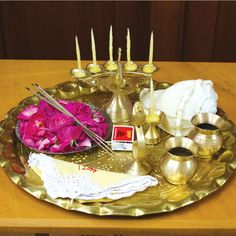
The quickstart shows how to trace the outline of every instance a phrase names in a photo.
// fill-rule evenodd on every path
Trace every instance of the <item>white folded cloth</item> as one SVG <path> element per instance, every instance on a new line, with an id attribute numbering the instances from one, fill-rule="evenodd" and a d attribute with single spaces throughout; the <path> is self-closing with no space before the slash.
<path id="1" fill-rule="evenodd" d="M 44 186 L 48 194 L 52 198 L 67 198 L 85 200 L 96 200 L 106 198 L 114 200 L 130 196 L 137 192 L 143 191 L 148 187 L 158 185 L 158 180 L 150 175 L 142 176 L 134 176 L 126 174 L 105 171 L 92 168 L 56 159 L 41 153 L 31 153 L 28 161 L 29 165 L 34 171 L 40 175 L 44 183 Z"/>
<path id="2" fill-rule="evenodd" d="M 209 80 L 204 80 L 198 79 L 196 80 L 187 80 L 178 82 L 166 89 L 162 90 L 158 90 L 154 91 L 154 101 L 156 110 L 160 110 L 164 112 L 166 116 L 166 118 L 159 126 L 165 131 L 175 136 L 187 136 L 193 127 L 191 123 L 192 117 L 196 114 L 205 112 L 212 113 L 217 113 L 217 102 L 218 96 L 213 87 L 213 83 Z M 150 106 L 150 93 L 148 89 L 143 89 L 140 93 L 140 100 L 144 105 L 147 110 Z"/>

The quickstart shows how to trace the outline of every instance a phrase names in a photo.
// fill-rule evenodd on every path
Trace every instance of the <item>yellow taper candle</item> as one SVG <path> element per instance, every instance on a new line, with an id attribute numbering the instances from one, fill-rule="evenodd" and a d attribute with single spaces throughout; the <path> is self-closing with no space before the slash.
<path id="1" fill-rule="evenodd" d="M 137 64 L 132 61 L 131 60 L 131 45 L 130 32 L 128 27 L 127 32 L 127 61 L 124 66 L 125 70 L 128 71 L 136 71 L 138 66 L 137 65 Z"/>
<path id="2" fill-rule="evenodd" d="M 75 36 L 76 50 L 77 64 L 78 69 L 81 70 L 81 61 L 80 50 L 77 36 Z"/>
<path id="3" fill-rule="evenodd" d="M 112 26 L 110 26 L 109 39 L 109 61 L 112 62 L 113 62 L 113 35 Z"/>
<path id="4" fill-rule="evenodd" d="M 102 71 L 101 67 L 99 66 L 101 65 L 97 65 L 96 56 L 96 49 L 94 36 L 93 29 L 91 29 L 91 42 L 92 52 L 93 64 L 89 64 L 87 67 L 88 70 L 92 73 L 98 73 Z"/>
<path id="5" fill-rule="evenodd" d="M 153 32 L 151 32 L 150 42 L 149 49 L 149 64 L 151 65 L 153 62 Z"/>
<path id="6" fill-rule="evenodd" d="M 117 63 L 113 61 L 113 35 L 112 26 L 110 26 L 109 39 L 109 60 L 105 63 L 104 67 L 105 65 L 106 70 L 110 71 L 114 71 L 118 69 Z"/>
<path id="7" fill-rule="evenodd" d="M 150 82 L 150 114 L 154 114 L 154 95 L 153 92 L 154 94 L 153 87 L 153 80 L 151 77 Z"/>
<path id="8" fill-rule="evenodd" d="M 157 70 L 156 66 L 153 63 L 153 46 L 154 48 L 153 32 L 151 32 L 150 40 L 149 49 L 149 60 L 148 64 L 144 65 L 143 70 L 146 73 L 152 73 Z"/>
<path id="9" fill-rule="evenodd" d="M 82 69 L 81 62 L 80 50 L 77 36 L 75 36 L 76 52 L 77 64 L 77 68 L 71 70 L 71 75 L 76 78 L 82 78 L 86 76 L 86 72 Z"/>
<path id="10" fill-rule="evenodd" d="M 92 52 L 93 64 L 96 65 L 97 64 L 96 59 L 96 49 L 94 36 L 93 29 L 91 29 L 91 42 Z"/>
<path id="11" fill-rule="evenodd" d="M 130 32 L 128 27 L 127 32 L 127 63 L 130 63 L 131 61 L 131 47 Z"/>

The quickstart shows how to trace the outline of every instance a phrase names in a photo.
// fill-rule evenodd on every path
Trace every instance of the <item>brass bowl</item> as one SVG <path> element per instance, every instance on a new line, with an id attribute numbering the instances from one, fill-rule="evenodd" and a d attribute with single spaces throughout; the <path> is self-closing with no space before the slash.
<path id="1" fill-rule="evenodd" d="M 61 98 L 66 99 L 70 99 L 77 98 L 80 93 L 78 83 L 70 81 L 68 82 L 62 83 L 57 86 L 57 88 Z"/>
<path id="2" fill-rule="evenodd" d="M 215 114 L 209 113 L 199 113 L 193 117 L 191 121 L 194 128 L 192 132 L 187 136 L 199 145 L 199 151 L 198 153 L 200 158 L 211 158 L 212 155 L 218 151 L 219 151 L 223 143 L 223 136 L 220 130 L 224 127 L 225 123 L 225 122 L 223 118 Z"/>
<path id="3" fill-rule="evenodd" d="M 96 85 L 96 81 L 94 81 L 92 85 L 90 84 L 84 83 L 86 82 L 79 81 L 79 90 L 82 96 L 83 95 L 88 95 L 93 93 L 97 91 L 98 87 Z"/>
<path id="4" fill-rule="evenodd" d="M 166 141 L 164 146 L 166 153 L 161 157 L 160 161 L 160 165 L 162 173 L 168 182 L 172 184 L 177 185 L 186 184 L 188 180 L 190 180 L 195 174 L 197 169 L 198 163 L 195 157 L 198 151 L 198 146 L 191 139 L 182 137 L 171 137 Z"/>

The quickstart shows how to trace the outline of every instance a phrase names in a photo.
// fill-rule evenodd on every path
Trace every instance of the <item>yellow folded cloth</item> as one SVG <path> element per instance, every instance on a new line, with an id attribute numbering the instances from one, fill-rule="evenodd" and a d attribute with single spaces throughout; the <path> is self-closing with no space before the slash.
<path id="1" fill-rule="evenodd" d="M 158 183 L 157 179 L 151 176 L 134 176 L 126 174 L 105 171 L 60 160 L 58 160 L 44 154 L 40 154 L 32 153 L 29 157 L 29 165 L 34 171 L 40 175 L 44 183 L 45 188 L 49 196 L 53 198 L 67 198 L 85 200 L 95 200 L 103 198 L 116 199 L 133 195 L 136 192 L 145 190 L 148 187 L 156 185 Z"/>

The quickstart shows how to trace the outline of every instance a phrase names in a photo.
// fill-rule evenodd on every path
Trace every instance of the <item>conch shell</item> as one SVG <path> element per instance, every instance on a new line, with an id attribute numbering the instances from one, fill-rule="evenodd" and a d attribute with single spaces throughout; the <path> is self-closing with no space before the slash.
<path id="1" fill-rule="evenodd" d="M 187 135 L 186 133 L 192 126 L 191 123 L 191 119 L 195 114 L 204 112 L 213 113 L 217 113 L 217 102 L 218 96 L 213 88 L 213 83 L 209 80 L 203 80 L 199 79 L 197 80 L 188 80 L 179 82 L 175 84 L 164 90 L 160 90 L 154 91 L 154 97 L 155 109 L 163 111 L 166 115 L 166 122 L 164 130 L 167 129 L 166 131 L 171 134 L 177 136 L 182 136 Z M 140 100 L 144 105 L 147 110 L 150 106 L 150 95 L 149 90 L 145 89 L 140 92 Z M 181 132 L 185 130 L 186 132 Z"/>

